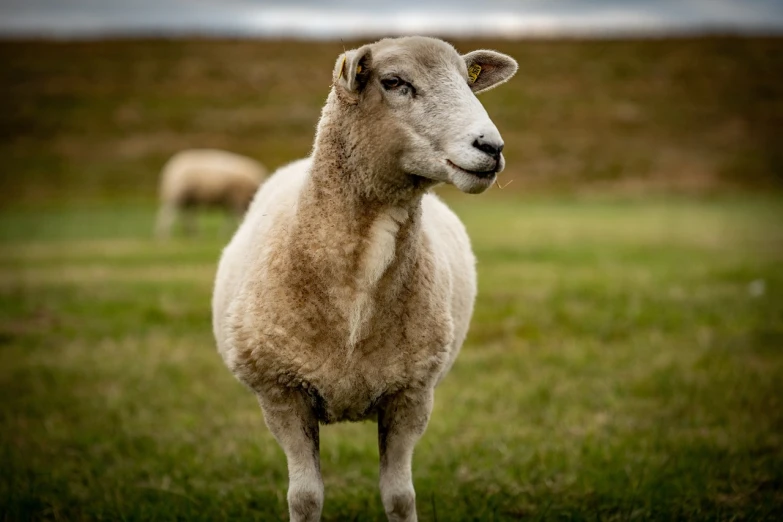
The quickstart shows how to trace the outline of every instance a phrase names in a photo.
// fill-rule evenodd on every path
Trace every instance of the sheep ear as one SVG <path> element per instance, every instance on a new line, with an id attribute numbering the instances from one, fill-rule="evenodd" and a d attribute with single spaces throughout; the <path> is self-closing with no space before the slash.
<path id="1" fill-rule="evenodd" d="M 489 50 L 477 50 L 464 55 L 463 56 L 468 72 L 468 82 L 471 89 L 475 94 L 481 93 L 507 81 L 517 72 L 518 66 L 517 62 L 512 58 L 504 54 Z"/>
<path id="2" fill-rule="evenodd" d="M 333 84 L 339 86 L 351 93 L 358 93 L 363 89 L 369 79 L 372 62 L 372 54 L 369 46 L 366 45 L 358 49 L 348 51 L 340 56 L 337 60 L 333 74 Z"/>

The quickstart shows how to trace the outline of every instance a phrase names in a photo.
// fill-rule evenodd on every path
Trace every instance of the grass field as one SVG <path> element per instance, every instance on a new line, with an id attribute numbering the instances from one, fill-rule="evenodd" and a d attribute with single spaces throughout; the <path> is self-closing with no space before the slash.
<path id="1" fill-rule="evenodd" d="M 504 137 L 508 167 L 500 182 L 512 184 L 476 197 L 441 191 L 467 224 L 479 261 L 480 291 L 469 339 L 449 377 L 438 388 L 432 422 L 414 458 L 420 520 L 782 520 L 783 516 L 783 126 L 783 39 L 708 38 L 623 41 L 455 41 L 459 51 L 494 47 L 519 59 L 521 71 L 511 82 L 481 98 Z M 251 155 L 272 168 L 307 154 L 341 43 L 180 40 L 102 42 L 0 42 L 0 158 L 0 521 L 53 520 L 276 520 L 285 518 L 286 459 L 266 429 L 254 398 L 223 367 L 212 340 L 209 305 L 216 260 L 228 237 L 216 215 L 204 216 L 201 236 L 160 244 L 150 240 L 158 172 L 167 158 L 182 147 L 220 147 Z M 326 489 L 325 521 L 384 519 L 377 487 L 376 426 L 367 424 L 329 426 L 322 431 L 322 464 Z"/>
<path id="2" fill-rule="evenodd" d="M 480 292 L 471 334 L 456 367 L 438 389 L 432 422 L 415 455 L 414 472 L 421 520 L 629 520 L 633 519 L 772 520 L 783 517 L 783 239 L 781 201 L 775 198 L 676 199 L 648 201 L 520 200 L 447 195 L 469 228 L 479 260 Z M 0 428 L 0 520 L 273 520 L 285 518 L 286 465 L 284 456 L 264 426 L 256 401 L 222 366 L 211 336 L 208 306 L 216 258 L 223 243 L 215 217 L 205 217 L 203 238 L 158 245 L 149 239 L 154 208 L 142 205 L 106 205 L 0 213 L 0 389 L 3 399 Z M 328 426 L 322 432 L 322 458 L 326 490 L 325 520 L 383 520 L 377 486 L 377 452 L 374 424 Z"/>

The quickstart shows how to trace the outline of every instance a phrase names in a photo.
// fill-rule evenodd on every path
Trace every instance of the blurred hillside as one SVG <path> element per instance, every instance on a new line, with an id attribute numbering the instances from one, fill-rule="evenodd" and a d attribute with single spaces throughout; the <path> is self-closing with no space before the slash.
<path id="1" fill-rule="evenodd" d="M 0 42 L 0 98 L 0 153 L 3 159 L 1 205 L 73 201 L 154 199 L 158 172 L 169 155 L 186 147 L 220 147 L 256 157 L 272 169 L 309 153 L 318 116 L 329 88 L 331 68 L 343 45 L 339 43 L 233 40 L 121 40 L 92 42 Z M 632 193 L 668 192 L 706 193 L 741 190 L 781 190 L 783 180 L 783 39 L 737 38 L 614 41 L 452 41 L 460 52 L 491 47 L 516 57 L 521 71 L 509 84 L 482 96 L 482 100 L 505 138 L 508 168 L 501 178 L 510 194 L 594 191 Z"/>

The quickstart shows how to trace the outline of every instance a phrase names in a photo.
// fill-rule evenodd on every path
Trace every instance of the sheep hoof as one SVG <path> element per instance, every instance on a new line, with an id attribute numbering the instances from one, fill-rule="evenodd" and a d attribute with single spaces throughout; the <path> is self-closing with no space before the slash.
<path id="1" fill-rule="evenodd" d="M 388 495 L 383 498 L 383 503 L 387 517 L 390 522 L 417 522 L 417 515 L 415 505 L 415 494 L 413 490 L 409 490 Z"/>
<path id="2" fill-rule="evenodd" d="M 323 493 L 308 491 L 299 491 L 295 493 L 289 493 L 288 498 L 288 502 L 291 522 L 315 522 L 319 521 L 323 505 Z"/>

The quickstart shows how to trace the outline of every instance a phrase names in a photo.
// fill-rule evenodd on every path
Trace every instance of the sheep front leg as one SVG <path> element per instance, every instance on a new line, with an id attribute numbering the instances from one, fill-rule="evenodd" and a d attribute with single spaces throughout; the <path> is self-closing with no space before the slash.
<path id="1" fill-rule="evenodd" d="M 415 493 L 412 480 L 411 466 L 414 447 L 425 430 L 431 413 L 433 402 L 433 389 L 414 393 L 404 392 L 392 397 L 380 408 L 378 416 L 379 449 L 380 459 L 380 488 L 382 500 L 389 522 L 416 522 Z"/>
<path id="2" fill-rule="evenodd" d="M 279 391 L 264 396 L 258 395 L 266 424 L 282 448 L 287 458 L 289 481 L 287 498 L 291 522 L 303 522 L 318 521 L 321 515 L 324 495 L 320 467 L 319 444 L 319 427 L 317 419 L 301 392 L 290 390 Z"/>
<path id="3" fill-rule="evenodd" d="M 159 239 L 168 239 L 170 236 L 172 227 L 177 216 L 178 210 L 176 204 L 169 202 L 167 202 L 162 204 L 158 212 L 155 228 L 155 236 Z"/>

